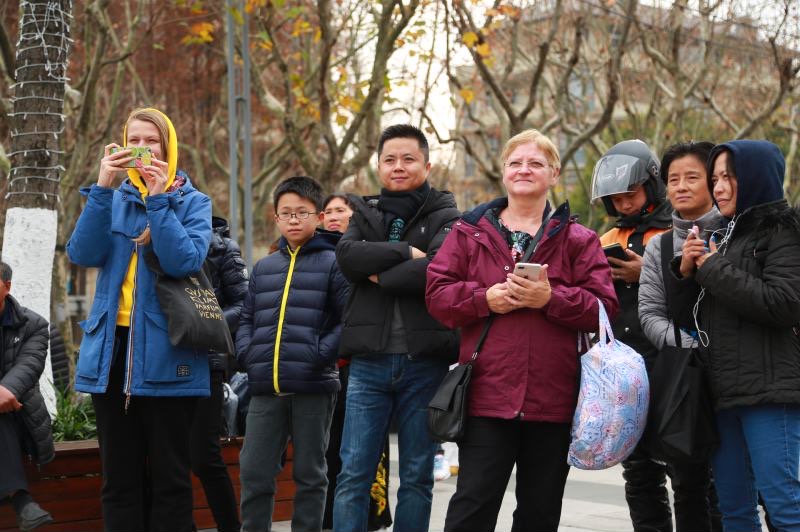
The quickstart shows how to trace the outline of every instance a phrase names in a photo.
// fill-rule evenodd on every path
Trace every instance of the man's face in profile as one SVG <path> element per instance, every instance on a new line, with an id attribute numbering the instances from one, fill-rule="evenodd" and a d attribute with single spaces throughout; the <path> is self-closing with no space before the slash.
<path id="1" fill-rule="evenodd" d="M 9 280 L 7 281 L 0 279 L 0 301 L 4 300 L 10 291 L 11 289 L 11 281 Z"/>

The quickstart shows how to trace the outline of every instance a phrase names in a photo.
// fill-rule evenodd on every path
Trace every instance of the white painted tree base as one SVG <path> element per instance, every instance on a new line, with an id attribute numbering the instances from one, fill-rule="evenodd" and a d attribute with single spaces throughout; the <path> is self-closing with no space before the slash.
<path id="1" fill-rule="evenodd" d="M 11 266 L 13 273 L 11 294 L 24 306 L 39 314 L 50 322 L 50 301 L 53 266 L 57 233 L 57 211 L 37 208 L 24 208 L 16 207 L 7 210 L 4 234 L 2 260 Z M 45 367 L 40 380 L 40 388 L 51 417 L 56 415 L 56 397 L 53 382 L 51 359 L 48 351 Z"/>

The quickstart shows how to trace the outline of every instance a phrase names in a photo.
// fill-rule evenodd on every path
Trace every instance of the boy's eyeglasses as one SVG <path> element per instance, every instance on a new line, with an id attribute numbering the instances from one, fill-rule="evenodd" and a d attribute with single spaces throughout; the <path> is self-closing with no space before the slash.
<path id="1" fill-rule="evenodd" d="M 300 220 L 304 220 L 309 218 L 313 214 L 318 214 L 314 212 L 301 211 L 295 213 L 285 212 L 277 213 L 276 215 L 279 219 L 283 221 L 287 221 L 294 217 Z"/>

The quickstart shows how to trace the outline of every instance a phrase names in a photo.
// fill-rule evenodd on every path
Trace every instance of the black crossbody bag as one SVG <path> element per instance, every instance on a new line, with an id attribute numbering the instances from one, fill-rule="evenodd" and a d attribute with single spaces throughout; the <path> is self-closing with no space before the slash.
<path id="1" fill-rule="evenodd" d="M 496 315 L 491 313 L 487 318 L 470 360 L 465 364 L 459 364 L 447 373 L 429 404 L 427 422 L 429 432 L 434 441 L 445 442 L 450 441 L 455 442 L 463 438 L 467 413 L 467 406 L 468 390 L 474 363 L 478 356 L 487 336 L 491 325 Z M 540 228 L 529 244 L 520 262 L 527 262 L 535 251 L 554 210 L 553 208 L 544 218 Z"/>
<path id="2" fill-rule="evenodd" d="M 675 346 L 666 345 L 662 347 L 649 371 L 650 389 L 650 403 L 647 426 L 643 438 L 643 444 L 650 456 L 668 463 L 707 463 L 718 441 L 712 401 L 706 374 L 697 348 L 682 346 L 680 330 L 674 315 L 670 285 L 664 284 L 668 315 L 672 321 Z M 669 267 L 673 246 L 673 234 L 671 230 L 661 237 L 662 273 L 665 279 L 670 274 Z"/>

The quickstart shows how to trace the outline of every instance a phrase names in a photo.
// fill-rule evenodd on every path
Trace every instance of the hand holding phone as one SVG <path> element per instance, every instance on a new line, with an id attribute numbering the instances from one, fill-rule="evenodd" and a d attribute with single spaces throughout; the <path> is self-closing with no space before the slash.
<path id="1" fill-rule="evenodd" d="M 699 238 L 699 228 L 695 223 L 689 231 L 682 247 L 682 252 L 680 265 L 679 269 L 681 276 L 685 278 L 692 277 L 696 269 L 695 261 L 700 256 L 705 253 L 705 243 Z"/>
<path id="2" fill-rule="evenodd" d="M 124 148 L 118 147 L 110 149 L 110 153 L 113 154 L 119 151 L 126 150 L 130 150 L 130 157 L 133 157 L 128 163 L 124 165 L 127 168 L 137 168 L 136 160 L 139 160 L 144 166 L 148 166 L 152 164 L 152 149 L 148 146 L 138 147 L 132 146 L 128 146 Z"/>
<path id="3" fill-rule="evenodd" d="M 534 281 L 538 280 L 540 275 L 541 269 L 541 265 L 534 263 L 525 263 L 521 262 L 516 264 L 513 273 L 518 276 L 530 280 Z"/>
<path id="4" fill-rule="evenodd" d="M 515 267 L 513 274 L 508 274 L 506 284 L 508 291 L 507 300 L 516 308 L 526 307 L 536 309 L 542 308 L 551 298 L 551 289 L 547 272 L 548 266 L 534 263 L 518 263 Z M 521 281 L 516 278 L 521 277 L 527 281 Z"/>
<path id="5" fill-rule="evenodd" d="M 603 251 L 607 258 L 612 257 L 621 261 L 627 261 L 631 259 L 626 253 L 624 248 L 619 243 L 615 243 L 603 247 Z"/>

